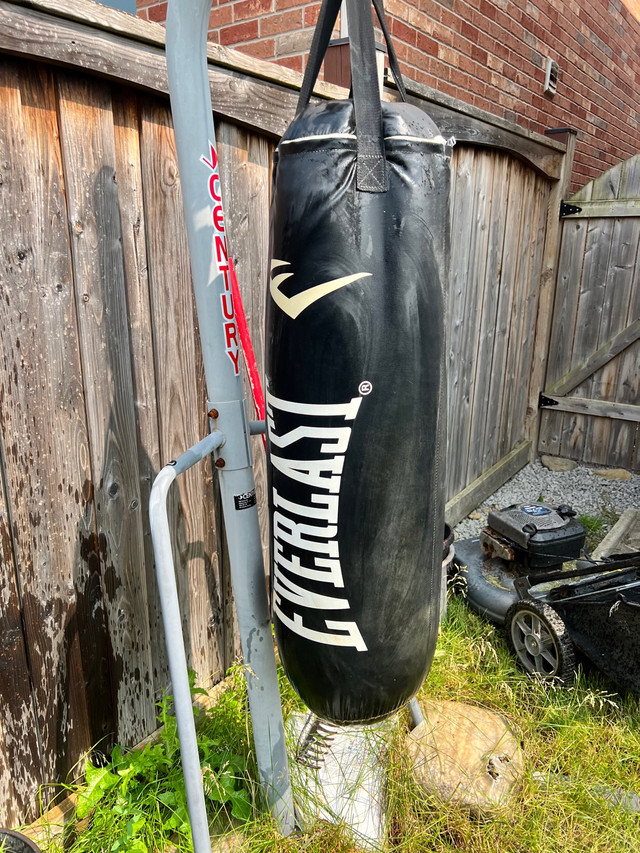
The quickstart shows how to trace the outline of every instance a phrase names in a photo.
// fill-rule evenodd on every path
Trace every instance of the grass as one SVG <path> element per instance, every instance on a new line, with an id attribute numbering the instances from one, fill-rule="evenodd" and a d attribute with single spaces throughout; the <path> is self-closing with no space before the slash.
<path id="1" fill-rule="evenodd" d="M 588 552 L 592 552 L 619 518 L 616 512 L 604 502 L 600 514 L 587 514 L 578 516 L 578 520 L 583 524 L 587 531 L 585 546 Z"/>
<path id="2" fill-rule="evenodd" d="M 419 698 L 453 699 L 486 707 L 507 716 L 523 745 L 526 767 L 523 781 L 512 803 L 488 819 L 473 819 L 465 811 L 422 794 L 413 782 L 402 743 L 410 718 L 401 712 L 389 752 L 388 787 L 388 838 L 384 850 L 411 853 L 429 851 L 467 851 L 471 853 L 585 853 L 640 853 L 640 817 L 608 802 L 605 795 L 612 790 L 640 791 L 640 698 L 618 695 L 599 673 L 579 671 L 575 684 L 569 688 L 549 688 L 520 673 L 509 653 L 502 632 L 469 610 L 462 599 L 452 596 L 433 665 Z M 81 796 L 92 809 L 82 808 L 74 836 L 68 836 L 63 846 L 54 842 L 47 853 L 120 853 L 151 853 L 173 843 L 179 851 L 190 850 L 184 807 L 184 793 L 176 755 L 177 739 L 167 700 L 160 709 L 166 732 L 154 753 L 134 759 L 118 750 L 114 766 L 93 772 L 125 777 L 129 783 L 112 782 L 101 798 L 90 791 Z M 251 737 L 241 670 L 236 667 L 229 677 L 229 688 L 217 707 L 208 712 L 198 728 L 203 762 L 208 768 L 207 790 L 213 829 L 222 834 L 240 826 L 243 851 L 286 853 L 351 853 L 355 848 L 343 828 L 320 824 L 313 832 L 282 839 L 261 806 L 250 749 Z M 281 675 L 284 715 L 300 705 L 287 681 Z M 89 790 L 96 778 L 89 773 Z"/>

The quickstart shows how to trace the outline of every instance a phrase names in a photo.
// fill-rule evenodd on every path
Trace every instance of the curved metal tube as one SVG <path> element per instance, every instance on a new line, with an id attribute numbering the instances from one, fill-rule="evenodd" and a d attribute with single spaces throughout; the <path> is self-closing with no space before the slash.
<path id="1" fill-rule="evenodd" d="M 211 853 L 205 801 L 202 787 L 200 765 L 184 644 L 166 503 L 169 490 L 177 475 L 202 459 L 225 441 L 221 432 L 215 432 L 160 470 L 153 484 L 150 497 L 149 512 L 158 586 L 162 610 L 175 710 L 195 853 Z"/>

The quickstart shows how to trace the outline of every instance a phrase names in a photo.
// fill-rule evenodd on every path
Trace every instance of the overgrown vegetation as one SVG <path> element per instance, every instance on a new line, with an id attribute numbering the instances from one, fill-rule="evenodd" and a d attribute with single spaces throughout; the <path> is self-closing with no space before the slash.
<path id="1" fill-rule="evenodd" d="M 419 698 L 454 699 L 487 707 L 506 715 L 522 741 L 526 763 L 524 780 L 512 804 L 492 817 L 478 820 L 456 807 L 425 796 L 413 782 L 402 744 L 410 717 L 402 713 L 390 748 L 388 779 L 388 838 L 385 850 L 406 853 L 465 851 L 469 853 L 549 853 L 561 850 L 565 853 L 616 853 L 640 851 L 640 815 L 614 804 L 618 795 L 640 790 L 640 699 L 617 694 L 598 672 L 580 670 L 574 685 L 569 689 L 544 686 L 520 672 L 508 651 L 503 633 L 469 610 L 463 600 L 454 595 L 450 601 L 434 664 Z M 109 767 L 88 769 L 87 786 L 80 796 L 76 836 L 64 842 L 69 853 L 152 853 L 173 845 L 180 851 L 190 850 L 183 784 L 177 754 L 177 737 L 168 699 L 159 706 L 164 729 L 160 742 L 139 754 L 117 750 Z M 251 737 L 241 670 L 232 671 L 228 689 L 217 706 L 203 716 L 199 726 L 199 739 L 213 831 L 220 834 L 238 827 L 243 839 L 240 850 L 285 853 L 344 853 L 356 849 L 343 828 L 321 825 L 310 834 L 281 838 L 261 806 L 250 749 Z M 286 715 L 298 704 L 290 686 L 282 676 L 283 707 Z M 58 853 L 60 846 L 52 843 L 49 853 Z"/>
<path id="2" fill-rule="evenodd" d="M 51 840 L 50 853 L 151 853 L 164 850 L 191 851 L 192 847 L 184 781 L 181 769 L 176 719 L 172 714 L 172 698 L 166 696 L 158 705 L 161 732 L 158 741 L 140 750 L 125 750 L 115 746 L 108 763 L 98 767 L 89 759 L 85 771 L 85 786 L 69 786 L 68 790 L 77 792 L 78 797 L 75 823 L 63 838 Z M 213 712 L 199 714 L 198 741 L 204 787 L 213 831 L 228 831 L 231 826 L 251 820 L 254 814 L 254 769 L 251 764 L 245 709 L 244 681 L 239 667 L 229 674 L 229 685 Z M 192 685 L 192 694 L 207 694 Z"/>
<path id="3" fill-rule="evenodd" d="M 603 499 L 603 503 L 600 513 L 596 514 L 586 514 L 578 516 L 578 520 L 585 526 L 587 533 L 585 545 L 588 552 L 592 552 L 619 518 L 614 509 Z"/>

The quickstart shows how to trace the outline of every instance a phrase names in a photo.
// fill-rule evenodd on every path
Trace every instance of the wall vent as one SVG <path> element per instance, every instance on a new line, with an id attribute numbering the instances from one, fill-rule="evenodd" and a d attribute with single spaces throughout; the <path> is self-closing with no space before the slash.
<path id="1" fill-rule="evenodd" d="M 544 92 L 553 95 L 556 93 L 557 89 L 559 70 L 557 62 L 549 57 L 547 57 L 546 64 L 546 70 L 544 88 Z"/>

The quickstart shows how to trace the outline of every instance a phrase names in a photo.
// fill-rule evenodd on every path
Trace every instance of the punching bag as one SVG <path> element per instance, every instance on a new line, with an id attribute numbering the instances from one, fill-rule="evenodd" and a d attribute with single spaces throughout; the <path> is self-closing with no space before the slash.
<path id="1" fill-rule="evenodd" d="M 370 0 L 348 0 L 353 97 L 348 100 L 309 104 L 310 97 L 340 6 L 340 0 L 324 0 L 295 118 L 278 144 L 275 156 L 271 216 L 271 274 L 267 304 L 267 446 L 271 539 L 272 602 L 277 644 L 286 674 L 305 704 L 319 717 L 341 724 L 372 721 L 393 713 L 417 692 L 431 664 L 438 630 L 444 520 L 443 490 L 445 402 L 443 359 L 445 288 L 448 260 L 449 149 L 434 124 L 420 108 L 404 103 L 380 104 Z M 403 98 L 404 90 L 379 1 L 376 7 L 387 41 L 391 67 Z"/>

